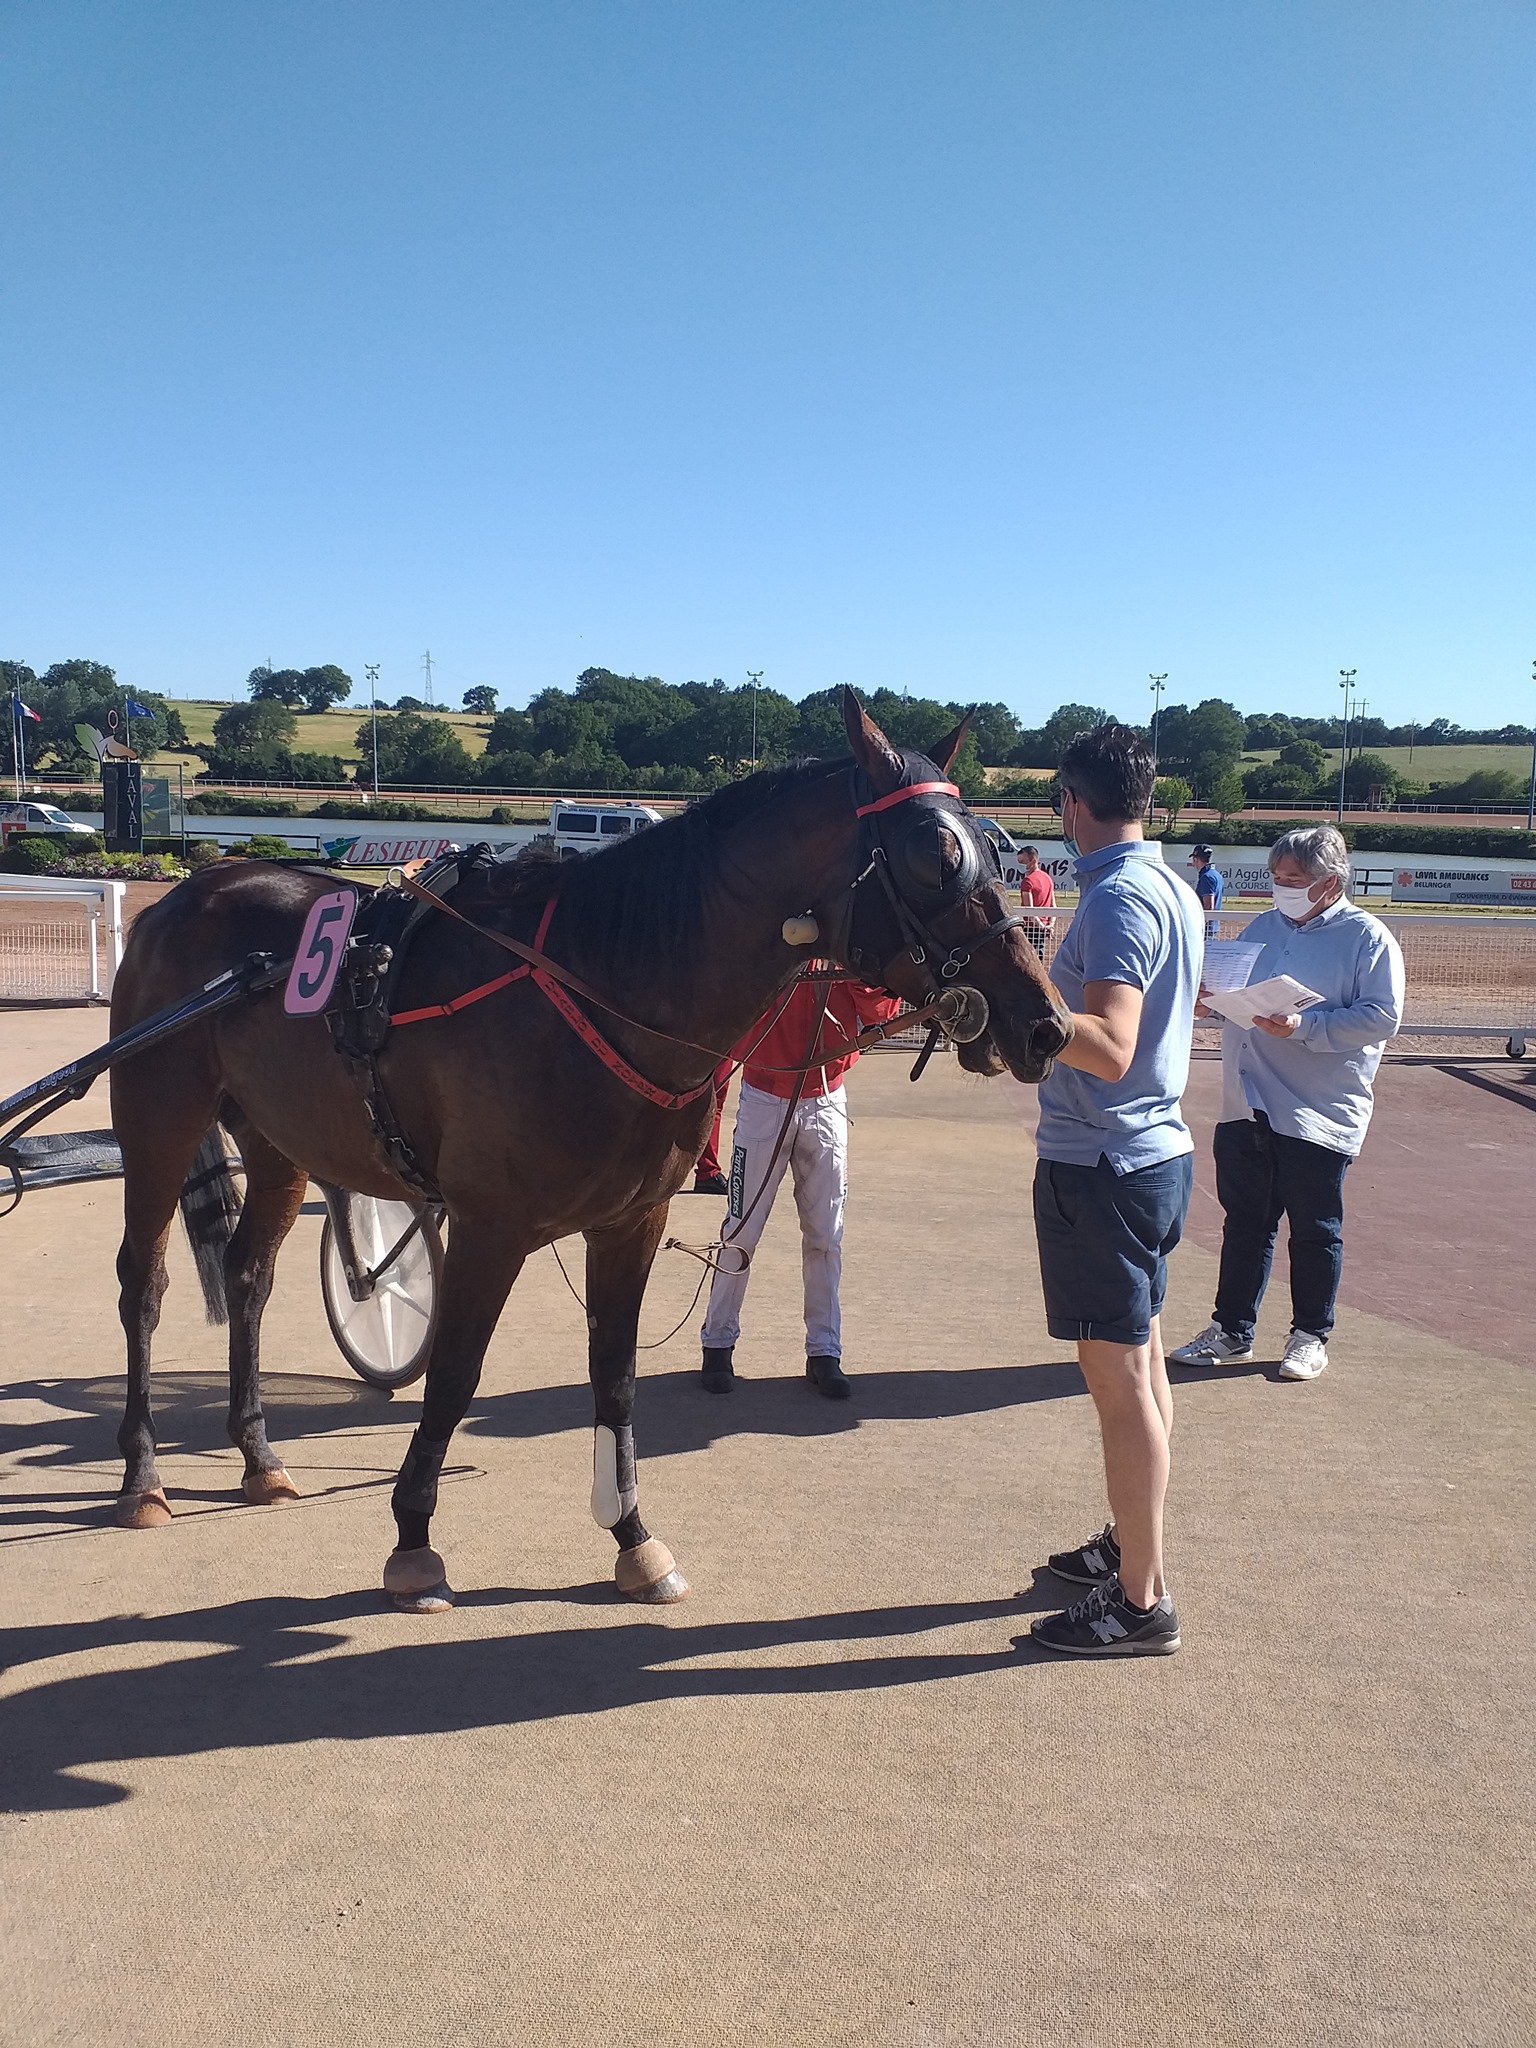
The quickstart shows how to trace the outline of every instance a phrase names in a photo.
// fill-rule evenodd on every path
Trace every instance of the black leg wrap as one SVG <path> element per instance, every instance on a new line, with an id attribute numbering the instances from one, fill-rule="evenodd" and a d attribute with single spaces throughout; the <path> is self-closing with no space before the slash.
<path id="1" fill-rule="evenodd" d="M 620 1551 L 632 1550 L 648 1540 L 649 1533 L 642 1522 L 637 1509 L 625 1515 L 619 1523 L 614 1526 L 611 1532 Z"/>
<path id="2" fill-rule="evenodd" d="M 437 1506 L 438 1479 L 449 1445 L 449 1439 L 436 1442 L 424 1439 L 418 1430 L 413 1436 L 393 1491 L 392 1502 L 402 1550 L 427 1546 L 430 1519 Z"/>

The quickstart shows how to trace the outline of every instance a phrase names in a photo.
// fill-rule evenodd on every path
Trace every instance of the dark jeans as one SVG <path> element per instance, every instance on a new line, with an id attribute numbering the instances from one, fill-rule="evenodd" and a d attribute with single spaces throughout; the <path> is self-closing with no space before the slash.
<path id="1" fill-rule="evenodd" d="M 1249 1344 L 1267 1283 L 1280 1219 L 1288 1216 L 1292 1326 L 1325 1339 L 1331 1330 L 1342 1265 L 1343 1179 L 1350 1157 L 1316 1144 L 1276 1133 L 1261 1111 L 1252 1120 L 1217 1123 L 1214 1139 L 1217 1190 L 1225 1220 L 1214 1318 L 1229 1337 Z"/>

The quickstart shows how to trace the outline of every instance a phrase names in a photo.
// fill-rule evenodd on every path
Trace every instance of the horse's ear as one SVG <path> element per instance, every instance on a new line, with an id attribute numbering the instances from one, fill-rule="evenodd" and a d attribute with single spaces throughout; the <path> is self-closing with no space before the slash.
<path id="1" fill-rule="evenodd" d="M 882 731 L 864 710 L 852 688 L 844 685 L 841 706 L 845 729 L 853 756 L 875 787 L 887 794 L 899 786 L 905 771 L 903 762 Z"/>
<path id="2" fill-rule="evenodd" d="M 927 749 L 927 756 L 945 775 L 949 773 L 969 733 L 974 713 L 974 709 L 967 712 L 956 727 L 942 739 Z"/>

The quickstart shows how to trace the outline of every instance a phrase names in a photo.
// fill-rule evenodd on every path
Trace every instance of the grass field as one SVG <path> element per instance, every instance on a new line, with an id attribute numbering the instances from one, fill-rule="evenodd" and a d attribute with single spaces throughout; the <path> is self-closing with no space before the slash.
<path id="1" fill-rule="evenodd" d="M 298 729 L 292 743 L 294 750 L 340 755 L 344 760 L 355 761 L 362 757 L 356 742 L 357 729 L 368 714 L 365 708 L 344 707 L 324 713 L 295 712 Z M 229 706 L 225 702 L 167 699 L 180 713 L 190 740 L 194 743 L 211 743 L 215 719 Z M 491 721 L 481 716 L 461 713 L 438 714 L 457 734 L 468 753 L 474 756 L 483 753 Z M 167 751 L 157 757 L 157 767 L 183 759 L 190 774 L 204 766 L 200 758 Z"/>
<path id="2" fill-rule="evenodd" d="M 1458 782 L 1478 770 L 1505 770 L 1525 778 L 1530 774 L 1531 748 L 1523 745 L 1474 744 L 1461 745 L 1367 748 L 1410 779 L 1434 784 Z M 1242 760 L 1249 764 L 1275 761 L 1279 756 L 1275 750 L 1245 753 Z M 1339 751 L 1336 746 L 1327 753 L 1336 773 L 1339 762 Z"/>

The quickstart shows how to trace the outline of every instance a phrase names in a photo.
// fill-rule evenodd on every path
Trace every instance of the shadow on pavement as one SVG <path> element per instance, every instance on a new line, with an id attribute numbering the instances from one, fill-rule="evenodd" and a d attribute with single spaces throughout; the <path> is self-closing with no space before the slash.
<path id="1" fill-rule="evenodd" d="M 804 1378 L 803 1362 L 796 1358 L 782 1375 L 738 1375 L 738 1385 L 726 1396 L 705 1393 L 693 1368 L 642 1376 L 636 1395 L 635 1428 L 641 1455 L 662 1456 L 694 1452 L 729 1437 L 760 1434 L 806 1438 L 841 1435 L 869 1421 L 914 1421 L 948 1419 L 1081 1395 L 1086 1391 L 1075 1363 L 1057 1360 L 1034 1364 L 862 1372 L 850 1361 L 853 1395 L 845 1402 L 827 1401 Z M 478 1397 L 463 1428 L 469 1435 L 531 1439 L 591 1427 L 590 1395 L 584 1385 L 525 1389 Z"/>
<path id="2" fill-rule="evenodd" d="M 9 1665 L 155 1643 L 217 1646 L 211 1654 L 55 1679 L 0 1700 L 0 1754 L 7 1758 L 7 1806 L 32 1811 L 89 1808 L 128 1800 L 132 1790 L 110 1779 L 72 1776 L 108 1764 L 325 1741 L 357 1741 L 512 1726 L 552 1717 L 603 1713 L 672 1699 L 834 1694 L 977 1675 L 1019 1665 L 1011 1644 L 980 1652 L 892 1652 L 800 1662 L 702 1664 L 702 1660 L 792 1650 L 795 1646 L 874 1642 L 1006 1617 L 1019 1611 L 1018 1600 L 924 1604 L 762 1621 L 676 1625 L 646 1619 L 642 1610 L 616 1605 L 614 1625 L 546 1629 L 466 1640 L 431 1640 L 432 1624 L 382 1612 L 380 1594 L 338 1596 L 261 1598 L 156 1618 L 124 1617 L 10 1630 L 3 1645 Z M 617 1601 L 607 1585 L 552 1590 L 502 1589 L 469 1597 L 464 1605 Z M 337 1625 L 367 1619 L 411 1637 L 376 1649 L 358 1649 Z"/>
<path id="3" fill-rule="evenodd" d="M 803 1437 L 843 1434 L 866 1421 L 947 1419 L 1082 1394 L 1077 1367 L 1067 1362 L 854 1373 L 854 1395 L 848 1402 L 828 1402 L 810 1386 L 797 1359 L 784 1376 L 744 1377 L 726 1397 L 705 1393 L 693 1369 L 643 1376 L 637 1391 L 636 1428 L 643 1455 L 672 1455 L 701 1450 L 726 1437 L 757 1434 Z M 86 1379 L 33 1379 L 0 1388 L 0 1415 L 5 1403 L 40 1403 L 51 1411 L 43 1418 L 5 1425 L 6 1447 L 32 1470 L 117 1459 L 116 1434 L 125 1395 L 121 1376 Z M 381 1427 L 397 1433 L 414 1423 L 415 1403 L 395 1407 L 387 1394 L 361 1383 L 319 1375 L 268 1373 L 262 1379 L 263 1402 L 274 1446 Z M 225 1425 L 228 1396 L 224 1373 L 169 1370 L 153 1375 L 153 1393 L 159 1449 L 168 1456 L 230 1451 Z M 592 1427 L 591 1393 L 585 1382 L 479 1394 L 457 1436 L 535 1439 Z"/>

